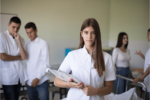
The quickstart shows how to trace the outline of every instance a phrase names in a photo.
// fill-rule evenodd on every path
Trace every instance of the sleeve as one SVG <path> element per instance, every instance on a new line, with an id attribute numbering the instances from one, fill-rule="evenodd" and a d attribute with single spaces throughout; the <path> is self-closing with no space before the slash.
<path id="1" fill-rule="evenodd" d="M 46 70 L 49 66 L 50 67 L 49 53 L 48 44 L 45 42 L 42 47 L 40 61 L 41 59 L 40 63 L 41 65 L 38 72 L 40 73 L 37 74 L 37 78 L 40 79 L 45 75 L 46 75 Z"/>
<path id="2" fill-rule="evenodd" d="M 2 36 L 0 34 L 0 53 L 7 53 L 5 51 L 5 47 L 3 46 L 5 46 Z"/>
<path id="3" fill-rule="evenodd" d="M 71 72 L 70 61 L 71 63 L 70 59 L 71 61 L 71 56 L 70 51 L 63 61 L 59 69 L 58 70 L 68 73 L 69 73 Z"/>
<path id="4" fill-rule="evenodd" d="M 105 66 L 105 73 L 104 78 L 105 76 L 105 81 L 111 81 L 116 79 L 115 69 L 112 59 L 111 55 L 108 59 L 108 60 Z"/>
<path id="5" fill-rule="evenodd" d="M 130 55 L 130 51 L 131 50 L 127 49 L 130 57 L 131 57 Z M 130 59 L 128 63 L 128 64 L 130 68 L 131 71 L 130 63 Z"/>
<path id="6" fill-rule="evenodd" d="M 149 47 L 148 54 L 148 64 L 150 67 L 150 49 Z"/>
<path id="7" fill-rule="evenodd" d="M 26 45 L 25 41 L 21 36 L 21 42 L 24 49 L 26 52 Z"/>
<path id="8" fill-rule="evenodd" d="M 114 67 L 117 61 L 118 51 L 116 47 L 113 51 L 112 55 L 113 61 Z"/>

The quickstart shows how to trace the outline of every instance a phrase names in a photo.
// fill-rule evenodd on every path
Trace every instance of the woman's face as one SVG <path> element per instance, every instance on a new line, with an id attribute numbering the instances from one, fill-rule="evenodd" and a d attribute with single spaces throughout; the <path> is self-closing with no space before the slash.
<path id="1" fill-rule="evenodd" d="M 122 41 L 125 46 L 128 42 L 128 36 L 126 35 L 123 36 L 123 41 Z"/>
<path id="2" fill-rule="evenodd" d="M 148 42 L 150 42 L 150 32 L 148 30 L 147 34 Z"/>
<path id="3" fill-rule="evenodd" d="M 95 32 L 93 28 L 94 27 L 88 26 L 90 27 L 85 27 L 87 28 L 83 29 L 83 31 L 81 31 L 81 35 L 83 38 L 84 42 L 86 46 L 93 46 L 95 42 Z"/>

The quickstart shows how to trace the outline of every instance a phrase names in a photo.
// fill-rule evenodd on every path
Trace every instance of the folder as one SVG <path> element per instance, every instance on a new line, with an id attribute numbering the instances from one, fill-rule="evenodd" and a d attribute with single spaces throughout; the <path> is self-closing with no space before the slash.
<path id="1" fill-rule="evenodd" d="M 57 77 L 58 78 L 66 82 L 67 82 L 72 78 L 73 81 L 77 83 L 78 83 L 82 82 L 76 78 L 76 77 L 72 75 L 59 70 L 54 69 L 50 68 L 48 68 L 47 67 L 46 72 L 50 74 L 51 73 Z"/>

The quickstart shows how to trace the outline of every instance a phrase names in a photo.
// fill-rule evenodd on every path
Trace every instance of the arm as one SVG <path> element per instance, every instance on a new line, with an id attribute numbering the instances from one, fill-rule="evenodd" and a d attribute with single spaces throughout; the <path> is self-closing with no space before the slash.
<path id="1" fill-rule="evenodd" d="M 132 71 L 136 71 L 142 74 L 144 71 L 144 69 L 138 68 L 134 68 L 135 69 Z"/>
<path id="2" fill-rule="evenodd" d="M 56 77 L 54 81 L 54 85 L 58 87 L 67 88 L 68 86 L 67 87 L 67 82 L 63 81 Z"/>
<path id="3" fill-rule="evenodd" d="M 105 87 L 101 89 L 97 89 L 96 94 L 97 95 L 103 96 L 106 95 L 110 94 L 112 91 L 113 81 L 105 81 Z"/>
<path id="4" fill-rule="evenodd" d="M 46 68 L 50 67 L 49 56 L 49 51 L 47 43 L 45 42 L 43 45 L 41 52 L 40 63 L 39 67 L 40 65 L 40 69 L 36 69 L 38 70 L 37 77 L 31 82 L 31 86 L 33 87 L 37 86 L 37 85 L 42 77 L 45 75 L 46 75 Z"/>
<path id="5" fill-rule="evenodd" d="M 145 72 L 141 77 L 141 78 L 139 79 L 144 80 L 145 77 L 149 74 L 150 74 L 150 65 Z"/>
<path id="6" fill-rule="evenodd" d="M 133 80 L 134 78 L 132 75 L 131 66 L 130 68 L 130 63 L 129 63 L 130 75 L 130 76 Z"/>
<path id="7" fill-rule="evenodd" d="M 117 58 L 118 54 L 117 48 L 114 48 L 112 55 L 112 58 L 114 66 L 116 65 Z"/>
<path id="8" fill-rule="evenodd" d="M 20 37 L 18 33 L 14 33 L 14 36 L 18 44 L 20 52 L 21 59 L 24 60 L 27 58 L 27 54 L 26 51 L 25 51 L 20 39 Z M 24 43 L 23 43 L 24 45 L 26 44 Z M 23 42 L 24 42 L 24 41 L 23 40 Z"/>
<path id="9" fill-rule="evenodd" d="M 5 42 L 4 38 L 2 34 L 0 34 L 0 59 L 3 61 L 10 61 L 21 60 L 21 57 L 19 56 L 13 56 L 6 54 L 5 45 L 6 45 Z"/>
<path id="10" fill-rule="evenodd" d="M 43 45 L 41 52 L 41 53 L 40 61 L 41 65 L 39 70 L 38 68 L 39 72 L 37 75 L 37 78 L 40 79 L 46 74 L 46 68 L 50 67 L 49 53 L 48 43 L 47 45 L 46 41 Z"/>
<path id="11" fill-rule="evenodd" d="M 104 88 L 98 89 L 99 88 L 95 88 L 91 86 L 89 86 L 89 85 L 85 87 L 82 89 L 84 93 L 88 96 L 98 95 L 101 96 L 107 95 L 111 93 L 112 91 L 113 81 L 105 81 L 105 85 Z"/>
<path id="12" fill-rule="evenodd" d="M 20 55 L 18 56 L 14 56 L 8 55 L 5 53 L 0 53 L 0 59 L 4 61 L 10 61 L 21 60 L 21 56 Z"/>
<path id="13" fill-rule="evenodd" d="M 133 83 L 137 83 L 139 81 L 143 81 L 145 77 L 149 75 L 150 73 L 150 66 L 149 66 L 143 75 L 139 78 L 133 80 Z"/>
<path id="14" fill-rule="evenodd" d="M 36 69 L 38 70 L 37 77 L 31 82 L 31 86 L 33 87 L 37 86 L 37 85 L 42 77 L 45 75 L 46 75 L 46 68 L 50 67 L 49 56 L 49 51 L 47 43 L 45 42 L 43 45 L 41 52 L 40 63 L 39 62 L 40 66 L 39 64 L 40 68 L 41 69 Z"/>
<path id="15" fill-rule="evenodd" d="M 133 80 L 134 78 L 132 75 L 131 67 L 130 66 L 130 62 L 128 62 L 129 67 L 130 71 L 130 76 Z M 129 55 L 130 55 L 130 52 L 127 48 Z M 130 57 L 131 57 L 132 56 L 130 56 Z"/>
<path id="16" fill-rule="evenodd" d="M 82 89 L 84 85 L 81 81 L 81 83 L 78 83 L 72 82 L 72 79 L 67 82 L 65 82 L 56 77 L 54 81 L 55 86 L 61 87 L 74 88 Z M 60 70 L 66 73 L 70 73 L 71 71 L 71 66 L 70 68 L 71 64 L 70 66 L 71 59 L 72 57 L 70 53 L 69 52 L 63 61 L 59 69 L 57 70 Z"/>
<path id="17" fill-rule="evenodd" d="M 145 60 L 145 56 L 141 53 L 141 51 L 138 52 L 137 50 L 135 54 L 139 55 L 140 56 Z"/>
<path id="18" fill-rule="evenodd" d="M 105 64 L 104 82 L 104 87 L 100 89 L 99 88 L 95 88 L 91 86 L 86 86 L 83 90 L 83 91 L 87 96 L 98 95 L 103 96 L 111 93 L 113 84 L 113 80 L 117 79 L 116 78 L 114 67 L 113 60 L 112 62 L 112 57 L 111 56 L 107 59 L 104 60 L 108 62 Z"/>
<path id="19" fill-rule="evenodd" d="M 77 83 L 71 81 L 73 80 L 71 79 L 67 82 L 63 81 L 56 77 L 54 81 L 54 85 L 58 87 L 67 88 L 76 88 L 81 89 L 85 86 L 84 85 L 81 81 L 81 83 Z"/>

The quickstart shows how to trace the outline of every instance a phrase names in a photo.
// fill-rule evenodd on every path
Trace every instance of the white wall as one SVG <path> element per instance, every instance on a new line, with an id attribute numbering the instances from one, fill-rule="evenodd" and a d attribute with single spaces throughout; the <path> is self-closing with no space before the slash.
<path id="1" fill-rule="evenodd" d="M 4 31 L 8 30 L 8 24 L 11 17 L 12 19 L 12 17 L 17 15 L 13 14 L 0 14 L 1 18 L 1 22 L 0 23 L 1 23 L 1 27 L 0 32 L 4 32 Z"/>
<path id="2" fill-rule="evenodd" d="M 1 29 L 1 14 L 0 16 L 0 31 Z M 0 1 L 0 14 L 1 12 L 1 0 Z"/>
<path id="3" fill-rule="evenodd" d="M 149 1 L 149 29 L 150 27 L 150 0 Z"/>
<path id="4" fill-rule="evenodd" d="M 149 15 L 150 15 L 149 11 L 150 7 L 149 6 L 150 0 L 91 0 L 74 0 L 76 1 L 70 0 L 55 0 L 57 1 L 51 0 L 2 0 L 2 5 L 1 5 L 3 13 L 12 13 L 16 14 L 20 17 L 22 21 L 22 25 L 20 31 L 21 36 L 25 38 L 26 42 L 28 39 L 26 33 L 24 29 L 24 26 L 27 22 L 32 21 L 36 23 L 38 30 L 38 35 L 47 41 L 50 47 L 50 56 L 51 64 L 57 64 L 61 63 L 64 57 L 65 53 L 65 47 L 69 47 L 73 48 L 78 47 L 79 41 L 79 33 L 82 22 L 87 18 L 92 17 L 96 18 L 100 25 L 102 36 L 102 43 L 103 47 L 109 46 L 111 47 L 115 47 L 118 34 L 121 31 L 126 31 L 129 36 L 129 48 L 132 56 L 131 61 L 131 66 L 141 68 L 144 62 L 141 58 L 134 54 L 135 50 L 141 50 L 145 54 L 148 48 L 146 34 L 147 30 L 150 25 Z"/>
<path id="5" fill-rule="evenodd" d="M 20 33 L 22 37 L 24 37 L 27 42 L 28 38 L 25 31 L 24 26 L 27 22 L 32 21 L 36 23 L 38 29 L 38 33 L 39 37 L 40 37 L 47 41 L 50 47 L 50 61 L 52 65 L 57 64 L 62 62 L 65 56 L 65 47 L 70 47 L 77 48 L 79 44 L 79 40 L 80 28 L 82 23 L 85 19 L 93 17 L 97 20 L 100 26 L 102 35 L 103 47 L 108 46 L 109 34 L 109 24 L 110 4 L 110 0 L 58 0 L 2 0 L 2 12 L 5 13 L 12 13 L 17 14 L 19 18 L 20 17 L 22 21 L 22 25 L 19 32 Z"/>

